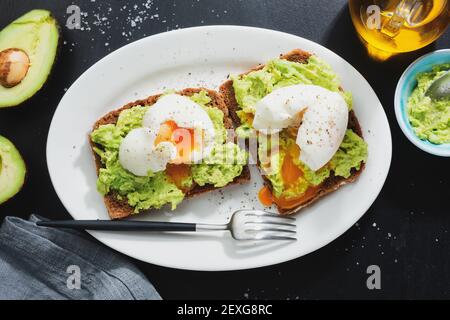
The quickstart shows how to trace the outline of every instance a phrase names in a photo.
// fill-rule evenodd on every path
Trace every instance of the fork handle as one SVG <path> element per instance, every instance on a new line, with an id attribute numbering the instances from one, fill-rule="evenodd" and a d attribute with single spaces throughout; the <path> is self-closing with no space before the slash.
<path id="1" fill-rule="evenodd" d="M 192 223 L 161 222 L 145 221 L 121 221 L 99 220 L 70 220 L 66 221 L 40 221 L 36 222 L 37 226 L 60 228 L 66 228 L 80 230 L 118 231 L 143 231 L 188 232 L 192 232 L 197 231 L 196 224 Z"/>

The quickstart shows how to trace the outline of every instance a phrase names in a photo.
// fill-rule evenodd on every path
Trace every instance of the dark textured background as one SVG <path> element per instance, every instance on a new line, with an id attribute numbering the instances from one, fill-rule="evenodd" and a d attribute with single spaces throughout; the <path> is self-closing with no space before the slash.
<path id="1" fill-rule="evenodd" d="M 300 259 L 266 268 L 245 271 L 209 273 L 174 270 L 135 261 L 164 297 L 170 299 L 203 298 L 270 298 L 279 299 L 364 298 L 450 298 L 450 212 L 449 208 L 450 188 L 450 160 L 425 154 L 408 142 L 401 132 L 395 120 L 393 101 L 395 86 L 402 72 L 413 60 L 427 52 L 450 46 L 450 34 L 448 30 L 436 43 L 421 50 L 396 57 L 387 62 L 379 63 L 370 60 L 356 37 L 345 1 L 289 0 L 277 1 L 247 0 L 243 1 L 231 0 L 126 1 L 100 0 L 1 0 L 0 5 L 0 29 L 27 11 L 37 7 L 50 9 L 63 26 L 67 18 L 66 7 L 74 2 L 88 15 L 83 18 L 83 31 L 62 28 L 63 44 L 55 70 L 46 87 L 30 101 L 18 108 L 0 110 L 0 133 L 11 139 L 21 151 L 28 165 L 28 180 L 22 192 L 0 208 L 0 220 L 9 215 L 25 217 L 32 213 L 59 219 L 70 218 L 54 192 L 47 170 L 45 152 L 47 134 L 52 116 L 65 90 L 90 66 L 113 50 L 143 37 L 169 30 L 200 25 L 223 24 L 251 25 L 284 31 L 313 40 L 331 49 L 351 63 L 370 83 L 380 98 L 390 122 L 393 141 L 393 159 L 389 176 L 381 194 L 363 218 L 340 238 L 324 248 Z M 366 288 L 366 267 L 372 264 L 380 265 L 382 274 L 382 290 L 370 291 Z"/>

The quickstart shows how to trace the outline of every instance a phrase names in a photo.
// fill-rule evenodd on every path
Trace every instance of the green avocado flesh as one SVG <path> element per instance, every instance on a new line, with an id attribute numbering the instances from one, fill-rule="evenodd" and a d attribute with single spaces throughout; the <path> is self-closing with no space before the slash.
<path id="1" fill-rule="evenodd" d="M 91 134 L 92 141 L 98 145 L 93 149 L 100 157 L 104 167 L 100 169 L 97 184 L 98 191 L 104 195 L 113 192 L 117 195 L 118 199 L 126 199 L 129 205 L 134 208 L 135 213 L 152 208 L 158 209 L 167 204 L 174 210 L 185 197 L 185 192 L 171 182 L 165 171 L 155 173 L 149 172 L 147 177 L 138 177 L 129 172 L 119 164 L 119 149 L 122 139 L 133 129 L 142 127 L 142 120 L 145 113 L 151 106 L 137 106 L 121 112 L 116 125 L 110 124 L 101 126 Z M 211 101 L 205 90 L 191 96 L 192 100 L 202 106 L 213 122 L 216 133 L 216 138 L 212 152 L 202 163 L 190 165 L 190 175 L 182 182 L 180 188 L 189 189 L 196 185 L 202 186 L 209 185 L 220 187 L 227 185 L 242 173 L 243 168 L 247 161 L 247 152 L 232 142 L 226 142 L 227 134 L 223 122 L 224 113 L 217 108 L 208 106 Z M 224 163 L 225 151 L 228 157 L 232 153 L 234 161 Z"/>
<path id="2" fill-rule="evenodd" d="M 263 69 L 251 72 L 245 75 L 232 77 L 236 100 L 239 106 L 237 113 L 241 121 L 241 125 L 236 131 L 241 138 L 248 138 L 253 132 L 252 121 L 255 110 L 254 105 L 260 100 L 273 91 L 279 88 L 299 84 L 306 84 L 317 85 L 334 92 L 339 92 L 347 103 L 350 111 L 352 107 L 352 97 L 350 92 L 342 92 L 340 80 L 329 64 L 317 57 L 312 55 L 305 64 L 279 59 L 274 59 L 268 62 Z M 310 187 L 319 185 L 332 175 L 348 178 L 353 168 L 359 170 L 362 163 L 367 161 L 368 150 L 366 142 L 351 130 L 347 130 L 346 134 L 340 148 L 328 164 L 316 171 L 312 171 L 307 165 L 303 163 L 293 153 L 291 157 L 294 163 L 303 173 L 302 177 L 287 186 L 282 177 L 282 168 L 284 159 L 291 150 L 295 150 L 292 146 L 296 144 L 295 139 L 288 134 L 287 130 L 283 130 L 280 135 L 279 144 L 279 152 L 272 153 L 268 151 L 271 146 L 270 139 L 258 138 L 258 156 L 260 160 L 266 158 L 267 153 L 271 156 L 265 162 L 270 163 L 270 173 L 265 176 L 271 181 L 274 196 L 289 199 L 299 197 Z"/>
<path id="3" fill-rule="evenodd" d="M 19 152 L 11 142 L 0 135 L 0 205 L 11 198 L 20 191 L 24 183 L 26 171 L 26 166 Z"/>
<path id="4" fill-rule="evenodd" d="M 11 88 L 6 88 L 0 85 L 0 107 L 9 107 L 18 105 L 32 97 L 36 92 L 40 90 L 45 83 L 50 73 L 56 57 L 59 38 L 59 29 L 56 21 L 51 15 L 51 13 L 45 10 L 33 10 L 13 22 L 0 32 L 0 52 L 10 48 L 22 49 L 28 56 L 30 60 L 30 67 L 27 74 L 21 83 Z"/>
<path id="5" fill-rule="evenodd" d="M 450 63 L 435 66 L 431 71 L 417 74 L 417 86 L 412 93 L 408 100 L 407 110 L 410 123 L 413 128 L 415 133 L 420 139 L 429 141 L 435 144 L 441 144 L 450 143 L 450 98 L 448 97 L 436 100 L 432 99 L 425 94 L 432 83 L 441 77 L 450 70 Z"/>

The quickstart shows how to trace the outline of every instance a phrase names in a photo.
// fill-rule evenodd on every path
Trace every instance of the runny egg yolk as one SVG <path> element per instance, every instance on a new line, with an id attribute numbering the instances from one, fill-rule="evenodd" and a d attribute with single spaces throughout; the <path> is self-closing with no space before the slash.
<path id="1" fill-rule="evenodd" d="M 254 120 L 254 114 L 252 113 L 244 113 L 240 116 L 242 117 L 241 120 L 242 120 L 246 123 L 250 125 L 252 125 Z"/>
<path id="2" fill-rule="evenodd" d="M 270 206 L 275 203 L 279 207 L 283 209 L 291 209 L 312 199 L 317 193 L 319 186 L 311 186 L 303 193 L 297 197 L 291 198 L 279 197 L 275 197 L 267 186 L 264 186 L 259 192 L 258 196 L 261 203 L 265 206 Z M 293 159 L 298 158 L 300 154 L 300 150 L 298 146 L 294 144 L 286 153 L 282 166 L 281 173 L 284 185 L 288 187 L 293 185 L 304 176 L 303 171 L 294 163 Z"/>
<path id="3" fill-rule="evenodd" d="M 310 186 L 304 193 L 297 197 L 291 198 L 280 197 L 278 198 L 273 195 L 269 187 L 265 186 L 259 191 L 258 197 L 261 203 L 265 206 L 270 206 L 275 203 L 279 208 L 284 209 L 292 209 L 311 200 L 317 193 L 321 186 Z"/>
<path id="4" fill-rule="evenodd" d="M 281 172 L 282 178 L 285 186 L 290 186 L 296 183 L 299 178 L 303 177 L 304 174 L 302 170 L 295 164 L 293 159 L 298 159 L 300 155 L 300 150 L 297 144 L 293 144 L 287 151 L 282 165 Z"/>
<path id="5" fill-rule="evenodd" d="M 183 164 L 168 164 L 166 168 L 166 173 L 169 178 L 177 187 L 178 188 L 184 192 L 190 191 L 186 188 L 186 187 L 182 185 L 186 178 L 187 179 L 191 174 L 191 169 L 189 165 Z"/>
<path id="6" fill-rule="evenodd" d="M 286 155 L 283 162 L 281 172 L 282 177 L 284 184 L 284 185 L 289 186 L 293 185 L 297 182 L 299 178 L 303 177 L 304 173 L 303 172 L 294 162 L 291 155 Z"/>
<path id="7" fill-rule="evenodd" d="M 158 134 L 154 142 L 155 146 L 162 142 L 170 142 L 174 144 L 177 150 L 177 157 L 171 162 L 174 164 L 179 164 L 192 162 L 191 155 L 193 150 L 197 149 L 201 143 L 196 142 L 195 129 L 189 128 L 182 128 L 177 125 L 174 121 L 170 120 L 161 124 Z"/>
<path id="8" fill-rule="evenodd" d="M 259 202 L 260 200 L 261 204 L 267 207 L 271 206 L 274 202 L 274 197 L 269 187 L 265 186 L 261 188 L 258 194 Z"/>
<path id="9" fill-rule="evenodd" d="M 155 140 L 155 146 L 162 142 L 171 142 L 176 146 L 177 152 L 177 157 L 170 163 L 166 166 L 166 173 L 170 180 L 180 189 L 185 192 L 190 191 L 181 184 L 190 176 L 191 172 L 190 166 L 185 163 L 189 163 L 191 159 L 191 154 L 194 149 L 196 149 L 195 130 L 193 129 L 180 128 L 174 121 L 169 120 L 162 124 Z"/>

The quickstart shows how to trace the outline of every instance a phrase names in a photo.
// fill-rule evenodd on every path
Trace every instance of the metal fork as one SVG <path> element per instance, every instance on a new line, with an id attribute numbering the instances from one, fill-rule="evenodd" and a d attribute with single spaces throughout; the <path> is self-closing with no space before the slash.
<path id="1" fill-rule="evenodd" d="M 233 238 L 237 240 L 296 240 L 296 231 L 295 218 L 291 217 L 282 216 L 260 210 L 237 210 L 231 217 L 228 223 L 224 224 L 202 224 L 188 223 L 166 222 L 140 221 L 121 221 L 99 220 L 81 220 L 59 221 L 38 221 L 36 225 L 46 227 L 67 228 L 83 230 L 120 231 L 148 231 L 171 232 L 221 231 L 222 230 L 229 230 Z"/>

